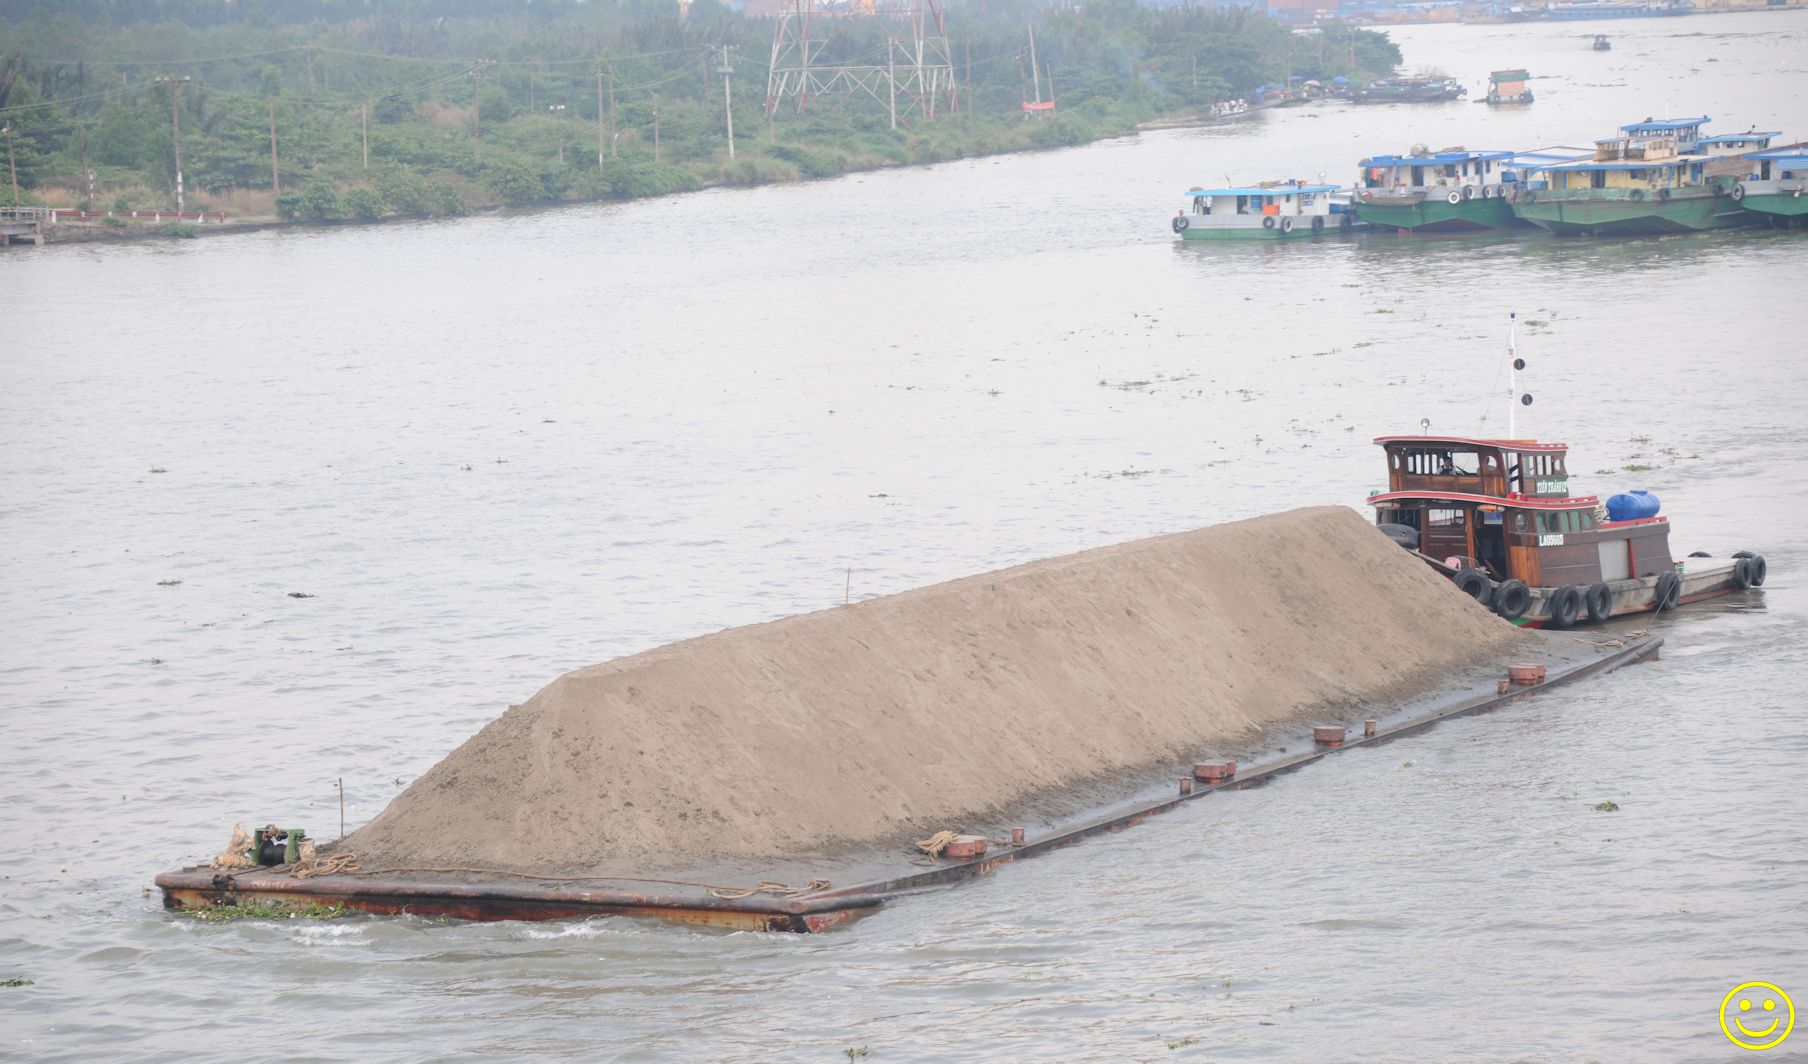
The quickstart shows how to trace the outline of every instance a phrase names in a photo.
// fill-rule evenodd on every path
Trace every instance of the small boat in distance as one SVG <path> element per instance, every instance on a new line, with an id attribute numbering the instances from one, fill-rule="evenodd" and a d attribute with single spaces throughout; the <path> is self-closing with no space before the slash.
<path id="1" fill-rule="evenodd" d="M 1352 94 L 1351 101 L 1357 104 L 1444 102 L 1461 98 L 1467 94 L 1467 89 L 1453 78 L 1428 76 L 1397 76 L 1376 81 Z"/>
<path id="2" fill-rule="evenodd" d="M 1768 573 L 1764 557 L 1746 550 L 1720 561 L 1698 552 L 1679 560 L 1671 555 L 1668 521 L 1653 494 L 1635 490 L 1602 501 L 1593 495 L 1573 496 L 1566 464 L 1567 444 L 1516 438 L 1510 414 L 1507 439 L 1422 435 L 1382 436 L 1373 441 L 1385 449 L 1389 487 L 1368 497 L 1381 530 L 1505 620 L 1534 627 L 1569 628 L 1583 620 L 1599 623 L 1620 615 L 1673 610 L 1680 605 L 1763 585 Z M 1516 369 L 1524 365 L 1509 343 L 1509 392 L 1517 392 Z M 1530 405 L 1529 394 L 1510 401 Z"/>
<path id="3" fill-rule="evenodd" d="M 1491 105 L 1530 104 L 1534 98 L 1533 93 L 1529 85 L 1530 76 L 1525 69 L 1491 71 L 1489 91 L 1484 101 Z"/>
<path id="4" fill-rule="evenodd" d="M 1309 184 L 1297 181 L 1267 182 L 1247 187 L 1195 188 L 1186 192 L 1191 206 L 1178 210 L 1171 222 L 1171 230 L 1184 240 L 1245 239 L 1278 239 L 1319 236 L 1327 231 L 1348 230 L 1356 219 L 1346 203 L 1333 203 L 1333 195 L 1342 187 L 1334 184 Z"/>
<path id="5" fill-rule="evenodd" d="M 1593 50 L 1599 52 L 1609 51 L 1612 47 L 1611 43 L 1606 35 L 1595 35 L 1592 45 Z"/>

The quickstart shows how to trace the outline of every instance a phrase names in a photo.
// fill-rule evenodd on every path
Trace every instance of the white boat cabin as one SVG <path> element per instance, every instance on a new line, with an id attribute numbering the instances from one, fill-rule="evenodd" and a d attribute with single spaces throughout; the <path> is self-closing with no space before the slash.
<path id="1" fill-rule="evenodd" d="M 1283 183 L 1265 183 L 1249 187 L 1195 188 L 1187 192 L 1189 206 L 1182 211 L 1190 229 L 1266 229 L 1290 232 L 1296 228 L 1322 229 L 1335 224 L 1332 197 L 1342 186 L 1331 184 L 1310 184 L 1295 181 Z"/>

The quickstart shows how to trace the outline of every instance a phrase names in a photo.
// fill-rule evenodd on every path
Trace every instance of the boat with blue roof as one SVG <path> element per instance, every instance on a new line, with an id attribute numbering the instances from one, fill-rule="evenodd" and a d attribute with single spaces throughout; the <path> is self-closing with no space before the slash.
<path id="1" fill-rule="evenodd" d="M 1266 182 L 1246 187 L 1194 188 L 1186 193 L 1189 205 L 1180 209 L 1171 220 L 1171 230 L 1184 240 L 1265 239 L 1309 238 L 1352 228 L 1356 218 L 1348 203 L 1334 200 L 1342 185 L 1296 181 Z"/>
<path id="2" fill-rule="evenodd" d="M 1515 154 L 1507 151 L 1470 151 L 1459 147 L 1433 152 L 1419 144 L 1404 155 L 1376 155 L 1362 160 L 1354 200 L 1361 220 L 1373 226 L 1407 232 L 1450 232 L 1479 230 L 1514 224 L 1515 219 L 1505 197 L 1508 188 L 1503 185 L 1504 164 Z"/>
<path id="3" fill-rule="evenodd" d="M 1743 157 L 1750 169 L 1732 188 L 1731 197 L 1745 210 L 1754 214 L 1760 222 L 1782 229 L 1808 225 L 1808 155 L 1808 144 L 1759 151 Z"/>
<path id="4" fill-rule="evenodd" d="M 1509 198 L 1515 216 L 1557 235 L 1643 235 L 1700 231 L 1749 225 L 1749 217 L 1730 196 L 1743 164 L 1740 158 L 1704 150 L 1702 128 L 1710 119 L 1701 117 L 1638 121 L 1621 127 L 1618 135 L 1597 141 L 1589 160 L 1551 164 L 1538 171 L 1543 187 L 1528 185 Z"/>

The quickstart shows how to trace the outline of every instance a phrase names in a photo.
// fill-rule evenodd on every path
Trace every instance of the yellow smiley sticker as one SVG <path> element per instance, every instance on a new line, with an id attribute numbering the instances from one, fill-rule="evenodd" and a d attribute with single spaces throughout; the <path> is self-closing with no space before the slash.
<path id="1" fill-rule="evenodd" d="M 1793 1030 L 1795 1015 L 1793 1003 L 1787 994 L 1773 983 L 1754 981 L 1737 985 L 1721 1000 L 1719 1017 L 1721 1030 L 1733 1044 L 1743 1049 L 1754 1051 L 1768 1050 L 1781 1044 Z"/>

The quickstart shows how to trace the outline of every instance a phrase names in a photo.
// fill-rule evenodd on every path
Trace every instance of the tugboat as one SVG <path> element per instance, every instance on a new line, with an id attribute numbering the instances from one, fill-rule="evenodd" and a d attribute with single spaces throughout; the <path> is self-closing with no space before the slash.
<path id="1" fill-rule="evenodd" d="M 1756 165 L 1751 174 L 1733 187 L 1731 195 L 1736 203 L 1774 227 L 1791 228 L 1808 224 L 1808 164 L 1808 144 L 1753 153 L 1745 158 L 1747 162 Z"/>
<path id="2" fill-rule="evenodd" d="M 1732 182 L 1726 175 L 1724 161 L 1701 150 L 1701 127 L 1710 120 L 1704 117 L 1645 121 L 1622 126 L 1618 136 L 1597 140 L 1593 159 L 1542 167 L 1546 189 L 1525 187 L 1511 200 L 1515 216 L 1557 235 L 1637 235 L 1690 232 L 1748 225 L 1752 219 L 1729 198 Z"/>
<path id="3" fill-rule="evenodd" d="M 1601 52 L 1610 51 L 1612 47 L 1610 41 L 1606 35 L 1596 35 L 1591 46 L 1594 51 Z"/>
<path id="4" fill-rule="evenodd" d="M 1613 496 L 1604 504 L 1595 496 L 1571 496 L 1566 464 L 1567 444 L 1514 438 L 1511 416 L 1507 439 L 1423 435 L 1379 436 L 1388 460 L 1388 490 L 1370 495 L 1380 529 L 1506 620 L 1528 626 L 1560 629 L 1630 614 L 1670 611 L 1681 605 L 1763 585 L 1768 567 L 1762 555 L 1743 550 L 1723 561 L 1698 552 L 1678 561 L 1671 554 L 1668 523 L 1655 496 L 1639 491 Z M 1510 367 L 1523 368 L 1509 344 Z"/>
<path id="5" fill-rule="evenodd" d="M 1186 192 L 1191 207 L 1179 210 L 1171 220 L 1171 230 L 1184 240 L 1239 239 L 1280 239 L 1317 236 L 1329 231 L 1351 229 L 1355 219 L 1347 204 L 1332 202 L 1341 185 L 1291 182 L 1267 182 L 1251 187 L 1195 188 Z"/>

